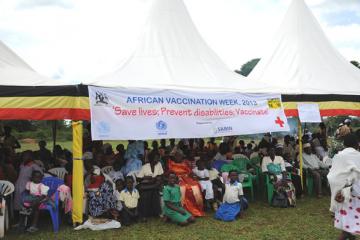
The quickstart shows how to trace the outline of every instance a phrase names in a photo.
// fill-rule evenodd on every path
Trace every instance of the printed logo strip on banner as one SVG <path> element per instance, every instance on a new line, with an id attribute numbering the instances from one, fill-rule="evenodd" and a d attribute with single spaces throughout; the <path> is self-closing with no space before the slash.
<path id="1" fill-rule="evenodd" d="M 92 127 L 92 137 L 97 140 L 155 139 L 164 138 L 185 138 L 251 134 L 267 132 L 285 131 L 289 129 L 281 102 L 281 96 L 277 94 L 268 94 L 250 95 L 235 93 L 214 93 L 167 90 L 158 91 L 139 89 L 114 89 L 89 86 L 90 106 Z"/>

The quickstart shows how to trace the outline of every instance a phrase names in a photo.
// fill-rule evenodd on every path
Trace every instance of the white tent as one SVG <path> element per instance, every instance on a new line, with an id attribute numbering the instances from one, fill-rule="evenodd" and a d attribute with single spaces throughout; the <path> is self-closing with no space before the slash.
<path id="1" fill-rule="evenodd" d="M 210 91 L 211 89 L 215 91 L 240 91 L 243 93 L 260 93 L 267 84 L 261 84 L 248 80 L 228 69 L 220 59 L 207 45 L 202 38 L 194 25 L 188 12 L 182 0 L 155 0 L 152 7 L 144 32 L 133 55 L 122 65 L 115 72 L 91 81 L 86 81 L 82 84 L 109 87 L 140 88 L 163 89 L 189 89 Z"/>
<path id="2" fill-rule="evenodd" d="M 0 40 L 0 120 L 10 119 L 37 120 L 90 119 L 88 108 L 88 97 L 81 97 L 78 86 L 64 86 L 64 83 L 43 76 L 37 73 L 26 63 L 12 51 Z M 74 222 L 82 222 L 83 182 L 83 165 L 82 161 L 75 161 L 81 159 L 82 141 L 82 125 L 79 121 L 73 124 L 74 128 L 73 140 L 74 162 L 73 170 L 74 174 L 73 178 L 75 183 L 73 189 L 74 206 L 72 211 Z"/>
<path id="3" fill-rule="evenodd" d="M 41 75 L 36 72 L 24 61 L 11 50 L 0 40 L 0 119 L 12 119 L 39 120 L 72 119 L 89 119 L 89 115 L 87 97 L 76 85 L 69 85 L 61 81 L 52 79 Z"/>
<path id="4" fill-rule="evenodd" d="M 50 78 L 41 75 L 36 72 L 25 62 L 18 56 L 0 40 L 0 85 L 5 86 L 55 86 L 66 85 L 65 83 L 58 80 L 54 80 Z"/>
<path id="5" fill-rule="evenodd" d="M 265 83 L 270 83 L 277 87 L 267 90 L 271 92 L 279 92 L 283 94 L 330 94 L 353 95 L 360 95 L 360 71 L 341 56 L 328 40 L 316 19 L 303 0 L 293 0 L 280 27 L 269 49 L 261 58 L 261 60 L 249 76 L 249 80 L 256 80 Z"/>

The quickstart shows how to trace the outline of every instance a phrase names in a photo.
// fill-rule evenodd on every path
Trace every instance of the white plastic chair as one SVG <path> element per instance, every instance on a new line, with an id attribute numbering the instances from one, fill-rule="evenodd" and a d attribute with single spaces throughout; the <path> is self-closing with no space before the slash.
<path id="1" fill-rule="evenodd" d="M 106 166 L 102 168 L 101 171 L 103 174 L 109 174 L 113 169 L 113 167 L 111 166 Z"/>
<path id="2" fill-rule="evenodd" d="M 14 192 L 15 188 L 14 186 L 11 182 L 5 181 L 0 181 L 0 192 L 3 197 L 2 200 L 1 204 L 1 208 L 0 210 L 2 214 L 1 213 L 0 220 L 0 238 L 3 238 L 5 234 L 5 231 L 9 229 L 9 210 L 7 209 L 6 202 L 5 198 L 8 196 L 11 196 L 11 202 L 12 200 L 12 195 L 10 195 Z"/>
<path id="3" fill-rule="evenodd" d="M 58 167 L 60 168 L 53 168 L 48 170 L 48 172 L 54 175 L 63 180 L 64 180 L 65 174 L 67 174 L 67 172 L 65 168 L 64 168 Z"/>

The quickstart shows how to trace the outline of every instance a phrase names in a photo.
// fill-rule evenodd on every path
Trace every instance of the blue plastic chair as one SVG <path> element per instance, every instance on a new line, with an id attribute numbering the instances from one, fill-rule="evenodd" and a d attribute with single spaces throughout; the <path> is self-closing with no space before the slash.
<path id="1" fill-rule="evenodd" d="M 59 231 L 59 220 L 60 222 L 59 215 L 59 193 L 57 190 L 59 186 L 64 184 L 64 181 L 56 177 L 45 177 L 47 178 L 43 178 L 42 183 L 47 186 L 49 187 L 48 196 L 53 198 L 55 204 L 55 208 L 50 204 L 45 204 L 40 207 L 41 210 L 48 210 L 52 220 L 54 233 Z"/>

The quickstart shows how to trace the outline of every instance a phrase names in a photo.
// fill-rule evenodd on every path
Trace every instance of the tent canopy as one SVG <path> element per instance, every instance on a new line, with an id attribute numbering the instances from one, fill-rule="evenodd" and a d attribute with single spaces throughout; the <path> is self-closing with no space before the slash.
<path id="1" fill-rule="evenodd" d="M 107 75 L 91 81 L 85 81 L 84 84 L 89 85 L 108 87 L 141 88 L 160 89 L 171 89 L 215 91 L 240 91 L 244 93 L 260 93 L 267 84 L 260 84 L 255 81 L 250 81 L 228 69 L 218 56 L 209 47 L 204 41 L 197 30 L 182 0 L 154 0 L 145 29 L 135 51 L 129 59 L 113 73 Z"/>
<path id="2" fill-rule="evenodd" d="M 259 63 L 249 76 L 250 80 L 256 80 L 263 83 L 270 83 L 275 86 L 268 89 L 264 92 L 278 92 L 284 94 L 283 98 L 286 114 L 289 116 L 297 116 L 297 102 L 318 102 L 323 116 L 346 115 L 356 115 L 360 116 L 360 71 L 341 56 L 337 50 L 333 47 L 325 35 L 316 19 L 303 0 L 293 0 L 277 33 L 267 52 L 262 57 Z"/>
<path id="3" fill-rule="evenodd" d="M 0 119 L 50 120 L 63 119 L 88 119 L 90 116 L 88 109 L 89 105 L 87 97 L 83 96 L 87 94 L 75 85 L 67 85 L 63 82 L 43 76 L 37 73 L 25 62 L 11 50 L 0 40 Z"/>
<path id="4" fill-rule="evenodd" d="M 0 85 L 3 86 L 57 86 L 66 85 L 65 83 L 58 80 L 54 80 L 50 78 L 41 75 L 37 73 L 25 62 L 18 56 L 0 40 Z"/>
<path id="5" fill-rule="evenodd" d="M 269 90 L 273 92 L 280 92 L 284 94 L 323 94 L 360 95 L 360 71 L 347 61 L 339 53 L 331 44 L 325 35 L 318 22 L 303 0 L 293 0 L 277 33 L 269 49 L 262 57 L 259 63 L 251 73 L 248 78 L 265 83 L 270 83 L 277 87 Z"/>

